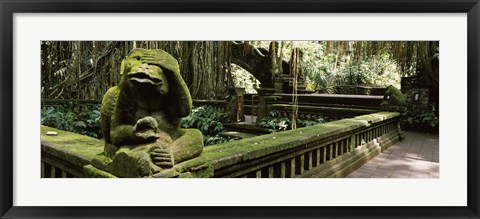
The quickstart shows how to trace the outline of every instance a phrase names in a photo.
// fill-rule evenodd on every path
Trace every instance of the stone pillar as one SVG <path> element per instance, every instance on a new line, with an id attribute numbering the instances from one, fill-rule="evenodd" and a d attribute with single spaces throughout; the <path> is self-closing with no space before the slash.
<path id="1" fill-rule="evenodd" d="M 275 90 L 274 88 L 259 88 L 258 90 L 257 88 L 258 96 L 258 104 L 259 106 L 257 115 L 257 119 L 260 119 L 268 116 L 270 111 L 270 110 L 267 105 L 266 101 L 267 97 L 268 97 L 274 94 Z"/>
<path id="2" fill-rule="evenodd" d="M 245 88 L 233 88 L 235 89 L 230 89 L 228 90 L 229 98 L 228 97 L 227 102 L 226 111 L 229 113 L 230 117 L 230 121 L 234 123 L 237 122 L 245 121 L 244 110 L 244 100 Z"/>

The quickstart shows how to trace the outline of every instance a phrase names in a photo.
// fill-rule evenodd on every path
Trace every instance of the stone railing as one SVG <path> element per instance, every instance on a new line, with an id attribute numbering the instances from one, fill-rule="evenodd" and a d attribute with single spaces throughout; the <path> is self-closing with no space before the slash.
<path id="1" fill-rule="evenodd" d="M 382 96 L 385 94 L 386 88 L 384 87 L 363 86 L 360 85 L 338 85 L 333 87 L 334 93 L 337 94 L 342 94 L 363 95 L 378 95 Z"/>
<path id="2" fill-rule="evenodd" d="M 379 110 L 381 109 L 380 104 L 383 98 L 383 95 L 353 95 L 331 94 L 297 94 L 299 105 L 313 106 L 336 107 L 352 108 L 361 109 L 370 109 Z M 267 98 L 266 104 L 292 104 L 292 94 L 283 94 L 275 93 L 270 95 L 270 98 Z M 250 105 L 250 101 L 252 94 L 245 94 L 245 105 Z"/>
<path id="3" fill-rule="evenodd" d="M 84 166 L 89 164 L 95 155 L 103 152 L 104 141 L 86 136 L 60 130 L 45 126 L 41 126 L 41 176 L 45 178 L 59 178 L 84 177 Z M 47 135 L 47 132 L 53 132 L 57 135 Z"/>
<path id="4" fill-rule="evenodd" d="M 205 147 L 201 157 L 207 161 L 211 167 L 212 174 L 205 174 L 215 177 L 287 178 L 292 177 L 344 177 L 367 161 L 375 156 L 402 137 L 399 125 L 400 114 L 393 112 L 381 112 L 302 128 L 259 136 L 216 145 Z M 42 177 L 85 177 L 84 169 L 95 155 L 103 152 L 103 141 L 76 134 L 42 126 Z M 59 133 L 54 136 L 46 135 L 47 131 L 53 131 Z"/>
<path id="5" fill-rule="evenodd" d="M 380 104 L 384 96 L 362 95 L 349 95 L 327 94 L 298 94 L 298 101 L 299 111 L 298 118 L 315 118 L 319 116 L 328 117 L 332 120 L 347 118 L 381 111 Z M 276 110 L 281 111 L 281 115 L 289 118 L 292 111 L 292 98 L 291 94 L 285 94 L 273 93 L 262 97 L 258 97 L 258 99 L 264 99 L 257 104 L 252 103 L 252 94 L 246 94 L 244 100 L 245 101 L 244 108 L 245 114 L 252 115 L 252 109 L 256 109 L 258 112 L 254 114 L 259 116 L 259 118 L 268 117 L 271 110 Z"/>
<path id="6" fill-rule="evenodd" d="M 383 112 L 356 117 L 351 119 L 345 119 L 313 126 L 256 137 L 207 147 L 204 150 L 203 156 L 213 165 L 214 177 L 280 178 L 303 177 L 344 177 L 394 143 L 402 138 L 399 123 L 400 114 L 393 112 Z"/>
<path id="7" fill-rule="evenodd" d="M 314 106 L 304 105 L 298 105 L 298 111 L 297 118 L 302 119 L 316 119 L 320 117 L 327 117 L 331 120 L 337 120 L 347 118 L 351 118 L 356 116 L 374 113 L 378 112 L 378 110 L 368 109 L 347 108 L 337 107 Z M 293 109 L 292 111 L 293 105 L 289 104 L 271 104 L 267 105 L 268 111 L 276 111 L 279 117 L 283 117 L 290 118 L 292 117 Z"/>

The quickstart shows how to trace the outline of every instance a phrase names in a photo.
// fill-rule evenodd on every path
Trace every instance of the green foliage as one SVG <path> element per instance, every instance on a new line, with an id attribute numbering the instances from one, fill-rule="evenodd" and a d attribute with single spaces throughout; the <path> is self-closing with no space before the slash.
<path id="1" fill-rule="evenodd" d="M 321 118 L 310 120 L 303 120 L 297 119 L 297 127 L 304 127 L 311 126 L 324 123 L 326 122 L 326 118 L 322 117 Z"/>
<path id="2" fill-rule="evenodd" d="M 282 41 L 286 44 L 283 48 L 283 59 L 288 61 L 291 55 L 292 48 L 300 48 L 304 53 L 303 57 L 305 72 L 307 89 L 311 90 L 315 90 L 322 93 L 336 93 L 335 86 L 348 85 L 363 85 L 385 87 L 392 84 L 396 87 L 400 87 L 401 70 L 390 51 L 385 49 L 383 50 L 379 49 L 375 55 L 370 55 L 365 51 L 360 55 L 352 53 L 342 45 L 338 45 L 331 49 L 327 48 L 330 42 L 324 41 Z M 270 41 L 255 41 L 253 45 L 267 49 Z M 356 41 L 342 42 L 350 47 L 354 47 Z M 362 42 L 365 47 L 373 42 Z"/>
<path id="3" fill-rule="evenodd" d="M 223 123 L 228 122 L 228 117 L 229 117 L 228 113 L 221 112 L 216 110 L 210 106 L 201 106 L 193 109 L 191 114 L 181 120 L 181 128 L 194 128 L 198 129 L 205 135 L 213 135 L 218 133 L 224 130 Z"/>
<path id="4" fill-rule="evenodd" d="M 100 139 L 102 135 L 100 123 L 100 105 L 86 106 L 86 109 L 76 113 L 72 104 L 69 104 L 64 106 L 52 106 L 41 110 L 41 124 L 52 127 Z M 202 106 L 192 110 L 192 114 L 182 119 L 181 124 L 181 128 L 195 128 L 200 130 L 203 135 L 205 145 L 212 145 L 236 140 L 239 138 L 222 136 L 217 134 L 225 130 L 224 129 L 223 123 L 228 122 L 228 113 L 220 112 L 209 106 Z"/>
<path id="5" fill-rule="evenodd" d="M 256 125 L 261 128 L 265 128 L 277 130 L 282 131 L 286 130 L 290 130 L 292 127 L 292 123 L 290 118 L 280 117 L 281 114 L 280 111 L 272 110 L 269 117 L 262 118 L 258 120 Z M 324 123 L 328 120 L 324 117 L 319 117 L 321 118 L 313 119 L 307 119 L 305 120 L 297 119 L 297 127 L 304 127 L 311 126 L 323 123 Z"/>
<path id="6" fill-rule="evenodd" d="M 256 89 L 259 87 L 260 83 L 253 75 L 244 69 L 234 64 L 231 65 L 231 70 L 233 78 L 234 86 L 237 87 L 241 88 L 245 88 L 246 93 L 257 93 Z"/>
<path id="7" fill-rule="evenodd" d="M 211 145 L 224 143 L 237 140 L 241 138 L 234 137 L 230 137 L 217 135 L 204 135 L 204 142 L 205 146 Z"/>
<path id="8" fill-rule="evenodd" d="M 287 118 L 265 117 L 266 118 L 262 118 L 257 121 L 257 126 L 262 128 L 266 128 L 278 130 L 286 130 L 291 128 L 291 120 Z"/>
<path id="9" fill-rule="evenodd" d="M 45 109 L 41 109 L 41 124 L 59 129 L 93 137 L 98 139 L 102 138 L 102 133 L 100 125 L 100 105 L 85 106 L 87 110 L 83 110 L 76 112 L 71 104 L 63 106 L 51 106 Z"/>
<path id="10" fill-rule="evenodd" d="M 229 117 L 228 113 L 217 111 L 213 107 L 209 106 L 202 106 L 193 109 L 191 114 L 181 120 L 181 128 L 194 128 L 199 129 L 202 133 L 204 137 L 204 143 L 206 146 L 209 145 L 217 144 L 226 142 L 236 140 L 235 138 L 231 138 L 218 135 L 218 133 L 224 131 L 223 123 L 227 123 L 229 121 Z"/>
<path id="11" fill-rule="evenodd" d="M 390 84 L 394 84 L 398 86 L 400 82 L 400 74 L 397 69 L 396 65 L 387 54 L 379 56 L 374 56 L 359 60 L 352 60 L 348 57 L 339 57 L 334 54 L 328 54 L 321 57 L 316 57 L 316 60 L 306 61 L 305 71 L 307 78 L 307 83 L 310 82 L 315 90 L 324 93 L 335 93 L 335 86 L 342 85 L 363 85 L 380 86 L 384 87 Z"/>
<path id="12" fill-rule="evenodd" d="M 427 108 L 421 108 L 413 106 L 408 106 L 408 110 L 405 113 L 403 117 L 402 122 L 407 129 L 421 130 L 425 129 L 432 130 L 438 133 L 439 123 L 439 119 L 437 115 L 436 107 L 432 104 L 429 104 Z"/>

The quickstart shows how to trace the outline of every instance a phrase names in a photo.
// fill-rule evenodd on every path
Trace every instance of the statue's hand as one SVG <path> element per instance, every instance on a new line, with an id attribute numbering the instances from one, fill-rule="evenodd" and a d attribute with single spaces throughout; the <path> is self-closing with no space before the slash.
<path id="1" fill-rule="evenodd" d="M 133 134 L 137 137 L 146 140 L 154 140 L 159 138 L 160 136 L 157 132 L 157 128 L 158 124 L 156 120 L 152 117 L 148 116 L 141 119 L 139 119 L 133 128 Z"/>
<path id="2" fill-rule="evenodd" d="M 158 148 L 154 149 L 150 152 L 150 153 L 152 161 L 155 165 L 164 168 L 169 168 L 173 167 L 174 163 L 173 157 L 169 150 Z"/>
<path id="3" fill-rule="evenodd" d="M 156 56 L 154 55 L 149 55 L 145 54 L 141 57 L 141 61 L 145 63 L 153 64 L 154 65 L 161 66 L 164 61 L 164 59 Z"/>

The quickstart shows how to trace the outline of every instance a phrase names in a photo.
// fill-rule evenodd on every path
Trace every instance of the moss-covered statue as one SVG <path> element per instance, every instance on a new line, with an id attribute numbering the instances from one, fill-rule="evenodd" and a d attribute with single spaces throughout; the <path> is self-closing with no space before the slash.
<path id="1" fill-rule="evenodd" d="M 190 114 L 192 105 L 192 100 L 188 89 L 180 74 L 178 62 L 170 55 L 162 50 L 133 49 L 121 63 L 121 79 L 119 85 L 109 89 L 103 97 L 101 111 L 101 124 L 105 139 L 104 156 L 98 156 L 92 162 L 93 166 L 120 177 L 148 177 L 169 169 L 182 162 L 199 156 L 203 149 L 203 138 L 201 132 L 195 129 L 180 129 L 180 119 Z"/>
<path id="2" fill-rule="evenodd" d="M 382 110 L 389 111 L 391 111 L 404 112 L 406 107 L 406 101 L 405 97 L 401 91 L 395 87 L 391 85 L 389 85 L 386 89 L 381 105 Z"/>

